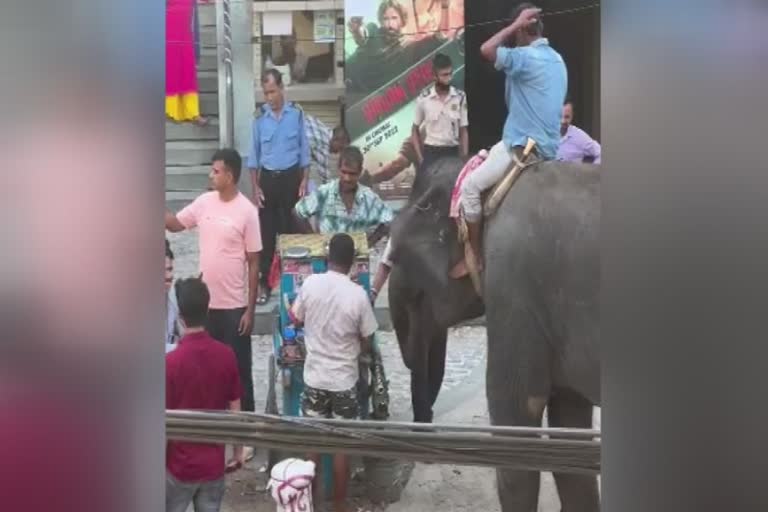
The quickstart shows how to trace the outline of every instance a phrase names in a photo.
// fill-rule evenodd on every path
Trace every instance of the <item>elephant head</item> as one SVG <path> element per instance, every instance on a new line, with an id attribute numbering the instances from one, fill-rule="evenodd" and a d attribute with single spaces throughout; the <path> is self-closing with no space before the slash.
<path id="1" fill-rule="evenodd" d="M 469 278 L 454 279 L 449 276 L 449 270 L 464 256 L 458 242 L 458 232 L 455 220 L 449 217 L 450 198 L 456 179 L 464 164 L 463 160 L 458 158 L 442 158 L 425 169 L 419 170 L 407 205 L 399 214 L 392 227 L 392 259 L 408 288 L 428 296 L 431 300 L 434 318 L 441 327 L 448 327 L 483 314 L 482 300 L 476 294 Z"/>

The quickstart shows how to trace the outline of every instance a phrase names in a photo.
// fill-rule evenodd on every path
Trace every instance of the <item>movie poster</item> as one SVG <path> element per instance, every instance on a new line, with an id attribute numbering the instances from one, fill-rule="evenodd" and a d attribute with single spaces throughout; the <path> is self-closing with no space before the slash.
<path id="1" fill-rule="evenodd" d="M 451 57 L 454 67 L 453 85 L 464 90 L 464 0 L 346 0 L 345 7 L 346 28 L 345 53 L 346 108 L 345 121 L 354 145 L 360 147 L 365 157 L 364 167 L 372 176 L 397 157 L 410 135 L 414 117 L 415 100 L 421 92 L 434 81 L 430 62 L 438 51 Z M 414 167 L 412 164 L 393 179 L 376 185 L 375 189 L 385 198 L 403 198 L 408 196 L 414 176 Z"/>

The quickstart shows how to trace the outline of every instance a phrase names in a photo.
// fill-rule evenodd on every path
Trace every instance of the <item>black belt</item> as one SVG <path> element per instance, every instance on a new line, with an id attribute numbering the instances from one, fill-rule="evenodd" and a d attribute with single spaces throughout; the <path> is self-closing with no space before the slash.
<path id="1" fill-rule="evenodd" d="M 424 150 L 429 150 L 434 152 L 443 153 L 455 152 L 459 150 L 459 146 L 442 146 L 424 145 Z"/>
<path id="2" fill-rule="evenodd" d="M 275 170 L 269 169 L 262 167 L 261 170 L 262 173 L 268 173 L 272 175 L 275 175 L 288 174 L 294 171 L 298 171 L 300 168 L 298 164 L 283 170 Z"/>

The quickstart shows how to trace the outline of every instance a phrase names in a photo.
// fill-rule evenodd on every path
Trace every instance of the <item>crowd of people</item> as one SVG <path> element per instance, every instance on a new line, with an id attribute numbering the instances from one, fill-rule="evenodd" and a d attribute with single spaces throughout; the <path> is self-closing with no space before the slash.
<path id="1" fill-rule="evenodd" d="M 176 214 L 166 210 L 165 227 L 169 232 L 198 229 L 200 275 L 173 282 L 174 253 L 166 240 L 166 408 L 254 411 L 254 386 L 252 378 L 251 333 L 256 306 L 270 301 L 270 278 L 278 234 L 317 232 L 331 234 L 327 273 L 306 278 L 290 313 L 295 321 L 305 326 L 306 359 L 301 409 L 305 416 L 357 418 L 358 357 L 370 349 L 370 338 L 377 328 L 372 306 L 392 268 L 390 239 L 368 295 L 348 277 L 355 255 L 354 240 L 345 233 L 367 232 L 369 246 L 388 236 L 394 212 L 372 189 L 362 183 L 364 156 L 341 125 L 331 129 L 287 99 L 280 71 L 269 68 L 261 79 L 265 101 L 252 123 L 250 149 L 245 166 L 237 150 L 220 149 L 211 157 L 210 189 Z M 508 116 L 501 139 L 462 186 L 462 208 L 470 230 L 470 244 L 481 261 L 477 227 L 481 212 L 480 194 L 496 183 L 519 155 L 528 138 L 535 139 L 538 159 L 601 162 L 601 145 L 572 123 L 574 104 L 566 100 L 567 72 L 563 59 L 544 37 L 539 8 L 524 3 L 515 11 L 514 22 L 483 44 L 481 54 L 506 75 Z M 434 83 L 417 98 L 412 132 L 401 151 L 373 180 L 389 179 L 412 164 L 418 172 L 444 156 L 469 158 L 467 96 L 452 84 L 453 64 L 448 56 L 438 53 L 433 60 Z M 253 457 L 253 447 L 235 447 L 228 462 L 222 446 L 169 441 L 167 451 L 167 510 L 183 512 L 191 502 L 198 511 L 218 511 L 224 491 L 224 476 Z M 343 457 L 337 457 L 334 466 L 336 508 L 343 511 L 349 466 Z M 242 194 L 238 186 L 244 166 L 249 176 L 252 197 Z"/>

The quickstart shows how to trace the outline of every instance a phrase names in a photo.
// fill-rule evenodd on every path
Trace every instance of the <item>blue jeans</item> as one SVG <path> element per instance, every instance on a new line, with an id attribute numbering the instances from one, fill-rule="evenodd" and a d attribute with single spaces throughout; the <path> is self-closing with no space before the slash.
<path id="1" fill-rule="evenodd" d="M 208 482 L 194 482 L 190 483 L 182 482 L 176 479 L 166 471 L 166 512 L 186 512 L 190 504 L 193 503 L 195 512 L 219 512 L 225 489 L 225 483 L 224 478 Z"/>

